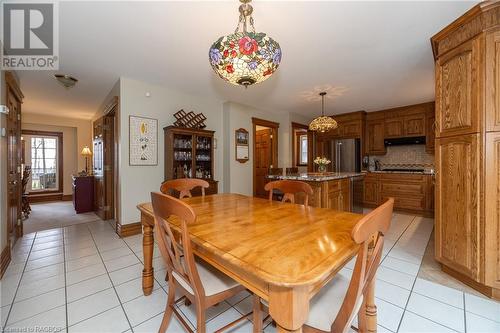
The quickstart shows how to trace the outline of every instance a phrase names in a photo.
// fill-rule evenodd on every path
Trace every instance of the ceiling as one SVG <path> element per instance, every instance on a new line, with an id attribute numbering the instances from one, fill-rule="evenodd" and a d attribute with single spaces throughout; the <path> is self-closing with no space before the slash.
<path id="1" fill-rule="evenodd" d="M 67 90 L 51 78 L 54 72 L 42 71 L 18 71 L 25 97 L 24 112 L 90 119 L 120 76 L 128 77 L 162 85 L 192 94 L 214 97 L 222 101 L 230 100 L 271 111 L 293 112 L 313 117 L 320 113 L 320 103 L 315 94 L 322 90 L 328 90 L 330 99 L 326 103 L 326 113 L 333 114 L 362 110 L 371 111 L 391 107 L 430 101 L 434 99 L 434 66 L 429 38 L 475 4 L 469 1 L 373 2 L 258 1 L 253 3 L 256 29 L 267 33 L 280 43 L 283 53 L 282 62 L 277 72 L 267 81 L 247 89 L 226 84 L 214 74 L 208 62 L 208 48 L 219 36 L 234 32 L 238 17 L 238 1 L 133 2 L 71 1 L 60 2 L 60 72 L 70 74 L 80 80 L 75 88 Z"/>

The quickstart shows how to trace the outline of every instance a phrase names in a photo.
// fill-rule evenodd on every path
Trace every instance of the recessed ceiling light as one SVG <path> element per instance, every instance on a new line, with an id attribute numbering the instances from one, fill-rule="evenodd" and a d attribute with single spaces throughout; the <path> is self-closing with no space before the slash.
<path id="1" fill-rule="evenodd" d="M 66 88 L 69 88 L 67 89 L 74 87 L 75 85 L 78 81 L 77 79 L 69 75 L 63 74 L 55 74 L 54 76 L 58 82 Z"/>

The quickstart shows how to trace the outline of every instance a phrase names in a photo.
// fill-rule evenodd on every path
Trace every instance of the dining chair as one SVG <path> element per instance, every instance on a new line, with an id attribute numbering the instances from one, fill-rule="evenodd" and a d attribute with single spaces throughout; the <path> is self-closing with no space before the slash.
<path id="1" fill-rule="evenodd" d="M 384 241 L 384 235 L 390 227 L 394 202 L 394 198 L 389 198 L 387 201 L 358 221 L 351 232 L 351 237 L 355 243 L 360 245 L 352 275 L 341 272 L 334 276 L 332 280 L 311 299 L 309 316 L 303 328 L 303 333 L 332 333 L 347 332 L 355 315 L 358 314 L 358 332 L 367 332 L 366 325 L 367 318 L 365 308 L 376 309 L 375 304 L 367 304 L 369 299 L 374 299 L 374 278 L 380 262 Z M 263 321 L 255 321 L 262 304 L 257 301 L 254 305 L 254 321 L 259 325 Z"/>
<path id="2" fill-rule="evenodd" d="M 287 167 L 285 170 L 285 174 L 288 175 L 294 175 L 298 174 L 299 170 L 298 167 Z"/>
<path id="3" fill-rule="evenodd" d="M 269 200 L 272 201 L 273 197 L 273 193 L 276 189 L 283 193 L 282 202 L 288 202 L 295 203 L 295 195 L 298 193 L 305 193 L 304 204 L 307 208 L 308 204 L 309 198 L 313 193 L 311 186 L 305 182 L 293 180 L 279 180 L 270 182 L 265 185 L 265 190 L 269 192 Z"/>
<path id="4" fill-rule="evenodd" d="M 157 192 L 152 192 L 151 197 L 155 220 L 155 233 L 160 251 L 167 268 L 168 284 L 168 297 L 165 311 L 158 333 L 166 332 L 173 314 L 175 314 L 179 321 L 188 332 L 193 332 L 185 320 L 178 311 L 175 305 L 186 299 L 195 304 L 196 310 L 197 325 L 196 332 L 206 333 L 206 313 L 207 309 L 237 294 L 246 288 L 202 260 L 194 256 L 188 230 L 189 226 L 196 222 L 196 215 L 191 207 L 179 199 Z M 217 332 L 224 330 L 233 326 L 251 315 L 251 312 L 222 327 Z M 180 223 L 179 228 L 172 229 L 168 219 L 174 217 Z M 176 290 L 182 294 L 181 298 L 175 299 Z"/>
<path id="5" fill-rule="evenodd" d="M 197 187 L 201 187 L 202 196 L 205 196 L 205 189 L 209 187 L 209 183 L 205 180 L 192 178 L 179 178 L 181 179 L 176 179 L 164 181 L 161 185 L 160 190 L 163 194 L 171 195 L 173 191 L 179 192 L 179 199 L 187 197 L 192 197 L 191 191 Z"/>

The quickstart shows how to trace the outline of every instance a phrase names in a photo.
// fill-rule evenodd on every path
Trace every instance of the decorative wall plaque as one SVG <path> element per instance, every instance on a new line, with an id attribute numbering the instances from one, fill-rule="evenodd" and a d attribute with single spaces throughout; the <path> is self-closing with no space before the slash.
<path id="1" fill-rule="evenodd" d="M 246 129 L 241 128 L 235 131 L 235 158 L 238 162 L 243 163 L 247 162 L 249 159 L 249 133 Z"/>
<path id="2" fill-rule="evenodd" d="M 129 121 L 129 164 L 135 166 L 153 166 L 158 164 L 158 120 L 144 117 L 130 116 Z"/>

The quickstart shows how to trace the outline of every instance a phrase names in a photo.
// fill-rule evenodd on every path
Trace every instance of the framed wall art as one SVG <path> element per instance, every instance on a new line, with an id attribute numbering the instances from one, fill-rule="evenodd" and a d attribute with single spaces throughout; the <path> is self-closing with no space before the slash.
<path id="1" fill-rule="evenodd" d="M 235 131 L 235 156 L 237 161 L 241 163 L 246 163 L 249 159 L 249 133 L 246 129 L 241 128 Z"/>
<path id="2" fill-rule="evenodd" d="M 129 116 L 129 164 L 132 166 L 154 166 L 158 165 L 158 120 L 145 117 L 135 116 Z"/>

